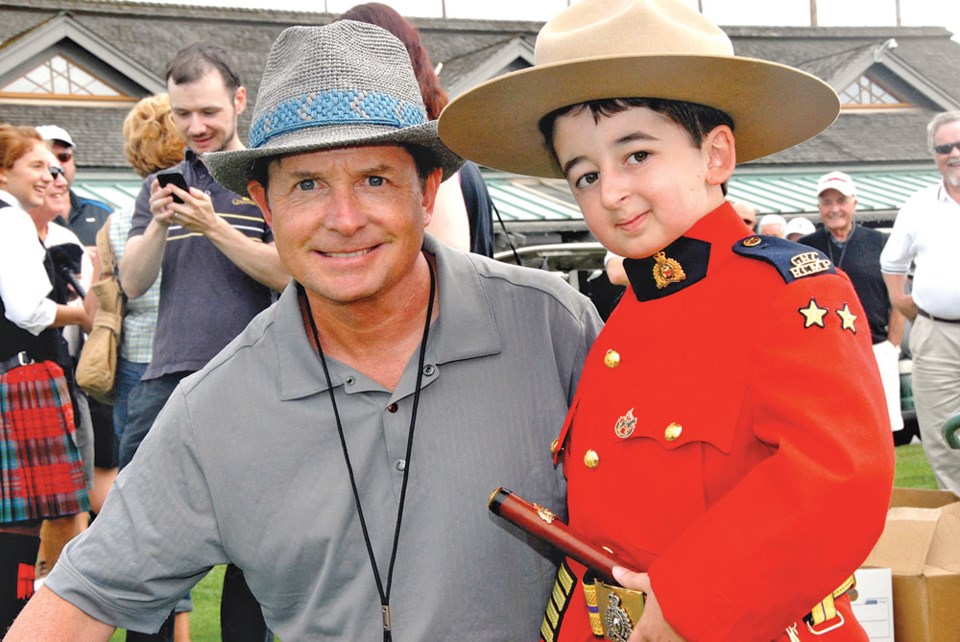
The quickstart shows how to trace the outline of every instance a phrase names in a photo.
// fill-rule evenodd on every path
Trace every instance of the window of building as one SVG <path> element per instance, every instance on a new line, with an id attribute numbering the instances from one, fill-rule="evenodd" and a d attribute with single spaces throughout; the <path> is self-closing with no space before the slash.
<path id="1" fill-rule="evenodd" d="M 839 94 L 843 108 L 901 108 L 910 107 L 911 104 L 878 80 L 865 73 Z"/>
<path id="2" fill-rule="evenodd" d="M 54 55 L 31 70 L 0 88 L 0 95 L 7 97 L 82 100 L 120 100 L 127 101 L 131 99 L 109 83 L 98 77 L 62 53 L 55 53 Z"/>

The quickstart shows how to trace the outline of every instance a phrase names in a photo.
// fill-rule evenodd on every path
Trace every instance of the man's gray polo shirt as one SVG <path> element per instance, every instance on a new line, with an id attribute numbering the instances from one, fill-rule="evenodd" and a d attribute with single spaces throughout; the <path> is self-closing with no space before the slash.
<path id="1" fill-rule="evenodd" d="M 178 598 L 213 565 L 230 561 L 242 568 L 271 628 L 284 640 L 375 640 L 381 636 L 380 604 L 357 516 L 321 365 L 303 329 L 295 288 L 291 287 L 205 368 L 182 382 L 130 466 L 124 470 L 94 526 L 67 548 L 46 585 L 93 616 L 126 628 L 157 628 Z M 549 445 L 561 426 L 585 357 L 601 323 L 591 303 L 555 276 L 447 249 L 427 237 L 425 248 L 437 257 L 440 314 L 430 334 L 391 603 L 394 640 L 535 640 L 555 572 L 541 546 L 497 519 L 485 508 L 489 494 L 501 484 L 530 500 L 563 512 L 565 488 L 561 472 L 552 466 Z M 328 359 L 344 430 L 381 576 L 385 578 L 395 522 L 417 365 L 415 354 L 394 393 L 338 362 Z"/>

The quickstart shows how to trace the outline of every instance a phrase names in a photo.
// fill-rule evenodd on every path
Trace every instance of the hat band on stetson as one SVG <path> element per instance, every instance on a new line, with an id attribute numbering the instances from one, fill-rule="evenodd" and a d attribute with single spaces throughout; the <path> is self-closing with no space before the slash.
<path id="1" fill-rule="evenodd" d="M 421 125 L 428 121 L 426 111 L 420 106 L 384 93 L 372 91 L 332 90 L 302 95 L 286 100 L 258 117 L 252 126 L 249 136 L 249 147 L 254 148 L 262 147 L 273 138 L 283 134 L 307 128 L 354 124 L 391 126 L 400 129 Z"/>

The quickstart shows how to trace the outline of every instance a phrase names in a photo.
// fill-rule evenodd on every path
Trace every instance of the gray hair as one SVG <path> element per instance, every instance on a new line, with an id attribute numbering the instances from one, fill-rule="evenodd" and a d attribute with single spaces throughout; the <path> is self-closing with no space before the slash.
<path id="1" fill-rule="evenodd" d="M 941 127 L 954 122 L 960 121 L 960 110 L 940 112 L 930 121 L 927 127 L 927 142 L 928 150 L 932 155 L 933 151 L 934 141 L 936 134 Z"/>

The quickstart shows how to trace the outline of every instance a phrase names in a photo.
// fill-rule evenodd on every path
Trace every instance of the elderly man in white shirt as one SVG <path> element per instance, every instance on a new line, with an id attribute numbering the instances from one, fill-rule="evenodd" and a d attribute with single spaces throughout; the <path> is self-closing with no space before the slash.
<path id="1" fill-rule="evenodd" d="M 944 179 L 941 183 L 922 190 L 911 197 L 899 211 L 892 233 L 881 255 L 881 267 L 892 304 L 913 322 L 910 339 L 913 362 L 912 386 L 920 430 L 925 451 L 940 487 L 960 494 L 960 451 L 950 449 L 941 435 L 942 424 L 952 414 L 960 410 L 960 280 L 956 277 L 960 269 L 960 175 L 960 110 L 938 114 L 928 125 L 928 146 Z M 907 292 L 908 272 L 912 263 L 915 269 L 911 292 Z"/>

